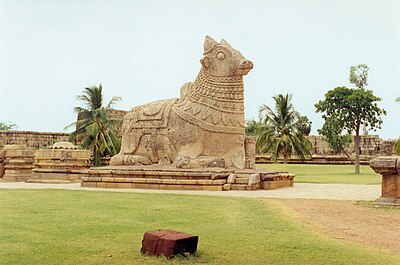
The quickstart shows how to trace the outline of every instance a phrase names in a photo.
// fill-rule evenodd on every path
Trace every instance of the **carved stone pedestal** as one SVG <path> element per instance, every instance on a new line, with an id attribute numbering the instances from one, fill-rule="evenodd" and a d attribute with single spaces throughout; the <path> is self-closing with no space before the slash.
<path id="1" fill-rule="evenodd" d="M 382 190 L 381 197 L 375 201 L 375 205 L 380 205 L 395 206 L 400 207 L 400 156 L 393 156 L 391 157 L 378 157 L 370 161 L 370 165 L 373 170 L 378 173 L 382 175 Z"/>
<path id="2" fill-rule="evenodd" d="M 49 149 L 40 149 L 35 152 L 35 160 L 32 179 L 28 182 L 46 182 L 57 183 L 61 181 L 80 181 L 82 176 L 86 175 L 90 167 L 90 151 L 86 150 L 80 150 L 70 142 L 57 142 Z"/>
<path id="3" fill-rule="evenodd" d="M 168 190 L 205 190 L 210 191 L 245 190 L 274 189 L 286 187 L 291 187 L 295 184 L 293 180 L 294 175 L 287 172 L 280 172 L 264 170 L 257 170 L 247 169 L 241 170 L 235 169 L 213 168 L 183 169 L 178 169 L 170 166 L 153 165 L 149 166 L 118 166 L 96 167 L 90 169 L 87 176 L 82 177 L 82 187 L 115 188 L 163 189 Z"/>
<path id="4" fill-rule="evenodd" d="M 6 145 L 3 150 L 5 158 L 4 163 L 4 171 L 3 180 L 14 181 L 24 181 L 28 179 L 32 176 L 32 172 L 34 159 L 34 150 L 25 146 L 21 145 Z"/>

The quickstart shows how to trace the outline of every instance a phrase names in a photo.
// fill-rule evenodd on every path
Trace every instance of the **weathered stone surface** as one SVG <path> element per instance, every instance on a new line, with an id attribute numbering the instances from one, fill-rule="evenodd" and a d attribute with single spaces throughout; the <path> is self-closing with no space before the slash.
<path id="1" fill-rule="evenodd" d="M 245 168 L 248 169 L 255 169 L 255 164 L 256 146 L 256 141 L 255 137 L 247 136 L 245 138 Z"/>
<path id="2" fill-rule="evenodd" d="M 55 149 L 76 150 L 79 148 L 70 142 L 64 141 L 60 141 L 62 142 L 57 142 L 52 145 L 51 149 Z"/>
<path id="3" fill-rule="evenodd" d="M 124 117 L 121 152 L 110 160 L 110 165 L 158 164 L 172 164 L 179 168 L 232 167 L 245 169 L 244 105 L 244 93 L 243 78 L 253 67 L 252 62 L 246 59 L 225 40 L 218 42 L 207 36 L 204 43 L 204 52 L 201 61 L 202 67 L 195 81 L 182 86 L 179 99 L 161 100 L 134 108 Z"/>
<path id="4" fill-rule="evenodd" d="M 27 147 L 23 145 L 6 145 L 3 150 L 4 156 L 4 172 L 3 179 L 10 181 L 24 181 L 32 177 L 32 173 L 34 158 L 34 149 Z"/>
<path id="5" fill-rule="evenodd" d="M 255 173 L 253 174 L 252 174 L 249 176 L 248 185 L 251 186 L 253 185 L 261 182 L 260 175 L 259 173 Z"/>
<path id="6" fill-rule="evenodd" d="M 382 175 L 382 184 L 381 197 L 375 201 L 375 204 L 380 205 L 385 205 L 400 206 L 400 156 L 394 156 L 392 157 L 378 157 L 372 160 L 370 164 L 374 171 Z"/>
<path id="7" fill-rule="evenodd" d="M 36 149 L 43 148 L 50 146 L 56 141 L 68 141 L 69 133 L 47 132 L 21 131 L 6 130 L 0 130 L 0 150 L 6 145 L 21 145 Z"/>
<path id="8" fill-rule="evenodd" d="M 35 160 L 32 179 L 52 180 L 56 179 L 61 180 L 78 181 L 87 174 L 90 167 L 90 151 L 86 150 L 79 150 L 72 143 L 66 142 L 57 142 L 49 149 L 40 149 L 35 152 Z"/>
<path id="9" fill-rule="evenodd" d="M 132 186 L 126 185 L 128 187 L 145 189 L 194 190 L 244 190 L 271 189 L 293 186 L 293 181 L 294 175 L 286 172 L 277 172 L 262 170 L 247 170 L 225 169 L 225 170 L 209 168 L 210 169 L 178 169 L 171 166 L 156 165 L 152 166 L 125 166 L 105 167 L 95 168 L 89 171 L 89 177 L 82 177 L 82 182 L 111 183 L 132 183 Z M 149 174 L 144 177 L 133 178 L 127 177 L 117 177 L 122 175 L 125 176 L 134 175 L 133 172 L 139 172 L 146 168 Z M 100 187 L 120 187 L 117 185 L 103 185 Z M 213 178 L 217 173 L 221 178 Z M 114 169 L 119 173 L 115 174 Z M 168 178 L 164 177 L 168 174 Z M 189 175 L 191 179 L 187 179 Z"/>
<path id="10" fill-rule="evenodd" d="M 5 172 L 4 163 L 5 159 L 5 155 L 3 150 L 1 148 L 0 151 L 0 178 L 2 178 Z"/>
<path id="11" fill-rule="evenodd" d="M 360 138 L 360 154 L 366 156 L 374 156 L 379 155 L 383 156 L 394 155 L 394 148 L 395 140 L 385 140 L 381 139 L 378 135 L 362 135 Z M 310 140 L 312 144 L 313 148 L 313 155 L 333 155 L 334 153 L 329 147 L 328 143 L 324 140 L 323 136 L 307 136 L 308 140 Z M 352 143 L 346 151 L 351 154 L 354 153 L 354 144 Z"/>
<path id="12" fill-rule="evenodd" d="M 370 161 L 370 165 L 371 167 L 375 172 L 383 175 L 398 174 L 400 173 L 400 168 L 398 169 L 397 165 L 398 161 L 398 157 L 390 156 L 382 156 L 374 159 Z"/>
<path id="13" fill-rule="evenodd" d="M 231 174 L 228 176 L 227 183 L 230 184 L 235 183 L 236 179 L 237 176 L 235 174 Z"/>

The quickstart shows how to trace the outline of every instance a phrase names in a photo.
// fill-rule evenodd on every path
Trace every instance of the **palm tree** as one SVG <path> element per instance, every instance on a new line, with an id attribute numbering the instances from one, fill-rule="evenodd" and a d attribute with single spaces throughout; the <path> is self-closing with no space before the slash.
<path id="1" fill-rule="evenodd" d="M 312 144 L 305 136 L 303 132 L 299 128 L 298 124 L 299 114 L 295 111 L 291 101 L 291 95 L 284 95 L 280 94 L 280 95 L 273 97 L 275 101 L 275 113 L 272 109 L 265 105 L 260 108 L 260 114 L 262 117 L 262 124 L 259 128 L 257 134 L 258 136 L 256 144 L 261 153 L 271 153 L 273 161 L 276 162 L 278 157 L 282 155 L 284 164 L 287 164 L 287 158 L 294 154 L 299 156 L 303 161 L 307 156 L 311 156 Z"/>
<path id="2" fill-rule="evenodd" d="M 121 119 L 111 118 L 110 115 L 113 105 L 122 99 L 120 97 L 114 96 L 107 105 L 103 107 L 102 85 L 100 83 L 99 86 L 93 86 L 85 88 L 82 92 L 82 95 L 77 96 L 77 100 L 81 100 L 86 108 L 82 107 L 75 107 L 74 110 L 78 115 L 78 120 L 65 127 L 65 129 L 68 129 L 75 125 L 75 131 L 71 133 L 70 140 L 74 142 L 79 142 L 84 149 L 92 150 L 93 154 L 94 160 L 94 165 L 99 166 L 101 163 L 101 158 L 108 155 L 112 156 L 118 153 L 120 149 L 121 141 L 119 134 L 117 132 L 117 127 L 121 125 L 122 121 Z"/>

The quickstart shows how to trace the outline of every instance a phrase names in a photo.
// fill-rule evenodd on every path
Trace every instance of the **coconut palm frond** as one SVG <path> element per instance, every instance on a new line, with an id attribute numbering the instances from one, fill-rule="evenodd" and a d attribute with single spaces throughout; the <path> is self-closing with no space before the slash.
<path id="1" fill-rule="evenodd" d="M 74 110 L 78 115 L 78 121 L 72 123 L 66 126 L 65 129 L 75 127 L 75 131 L 72 132 L 70 136 L 71 141 L 80 142 L 82 147 L 92 151 L 95 165 L 100 165 L 102 157 L 109 155 L 114 155 L 119 152 L 121 144 L 121 137 L 117 134 L 117 129 L 122 123 L 122 119 L 110 118 L 111 107 L 115 105 L 122 98 L 115 96 L 112 98 L 105 108 L 103 105 L 102 84 L 98 86 L 85 87 L 81 95 L 77 96 L 77 99 L 83 103 L 84 107 L 75 107 Z"/>
<path id="2" fill-rule="evenodd" d="M 260 116 L 262 124 L 256 131 L 257 138 L 256 145 L 257 149 L 262 153 L 270 153 L 272 161 L 276 162 L 279 157 L 283 156 L 285 163 L 287 158 L 293 155 L 298 155 L 302 160 L 311 155 L 311 144 L 299 129 L 298 121 L 301 116 L 294 108 L 291 101 L 292 97 L 288 94 L 284 95 L 281 94 L 274 97 L 275 105 L 274 112 L 270 107 L 263 105 L 260 109 Z"/>

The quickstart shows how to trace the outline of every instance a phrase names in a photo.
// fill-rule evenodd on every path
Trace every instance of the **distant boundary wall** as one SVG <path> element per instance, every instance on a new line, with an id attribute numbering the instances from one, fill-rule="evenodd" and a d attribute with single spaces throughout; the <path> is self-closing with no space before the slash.
<path id="1" fill-rule="evenodd" d="M 379 135 L 360 135 L 360 155 L 369 156 L 378 156 L 376 155 L 385 156 L 389 156 L 394 154 L 395 140 L 384 140 L 379 137 Z M 312 144 L 312 155 L 320 155 L 324 156 L 329 155 L 335 155 L 333 151 L 329 147 L 328 143 L 325 141 L 323 136 L 307 136 L 308 140 L 310 140 Z M 350 154 L 355 154 L 354 141 L 353 142 L 346 151 Z"/>
<path id="2" fill-rule="evenodd" d="M 0 130 L 0 149 L 2 149 L 5 145 L 10 144 L 17 144 L 27 146 L 36 149 L 48 147 L 56 142 L 61 141 L 68 141 L 69 133 L 57 132 L 47 132 L 25 131 L 3 130 Z"/>

